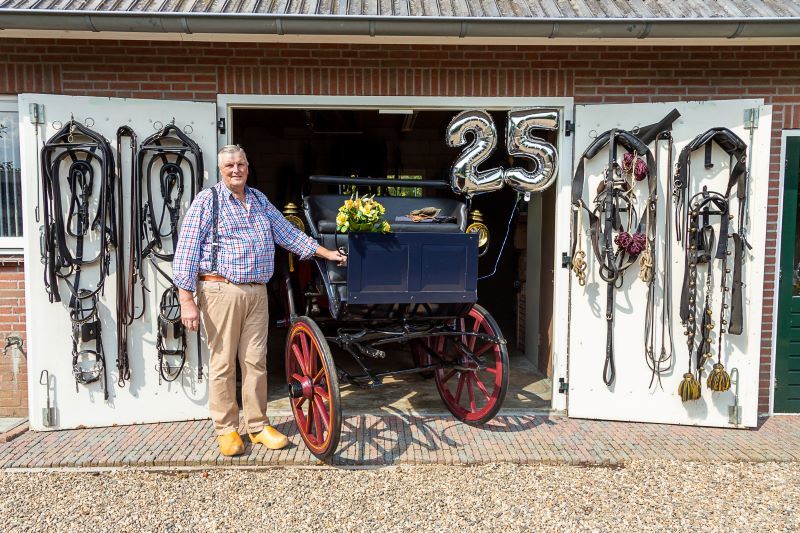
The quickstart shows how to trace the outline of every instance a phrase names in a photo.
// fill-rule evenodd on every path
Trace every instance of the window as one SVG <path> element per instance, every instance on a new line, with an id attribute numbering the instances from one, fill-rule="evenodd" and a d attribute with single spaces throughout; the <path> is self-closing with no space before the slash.
<path id="1" fill-rule="evenodd" d="M 414 197 L 422 197 L 422 187 L 387 187 L 387 192 L 389 196 Z M 419 173 L 415 174 L 402 174 L 397 176 L 397 179 L 406 180 L 423 180 L 423 175 Z M 390 175 L 386 178 L 392 179 L 395 177 Z"/>
<path id="2" fill-rule="evenodd" d="M 16 99 L 0 99 L 0 253 L 12 251 L 17 252 L 22 251 L 22 227 L 23 223 L 22 212 L 22 198 L 21 167 L 19 137 L 19 125 Z"/>

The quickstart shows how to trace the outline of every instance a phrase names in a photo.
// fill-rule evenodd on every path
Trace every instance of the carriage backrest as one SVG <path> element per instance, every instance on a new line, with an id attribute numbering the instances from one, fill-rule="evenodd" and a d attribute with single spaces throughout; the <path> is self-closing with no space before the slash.
<path id="1" fill-rule="evenodd" d="M 467 225 L 467 212 L 465 204 L 455 199 L 445 198 L 389 197 L 375 197 L 386 208 L 385 217 L 394 232 L 416 231 L 421 232 L 464 232 Z M 303 198 L 308 221 L 316 231 L 322 234 L 331 234 L 336 232 L 336 225 L 335 221 L 338 210 L 349 196 L 332 194 L 316 194 Z M 396 217 L 404 217 L 414 210 L 421 209 L 426 207 L 435 207 L 441 209 L 439 217 L 451 217 L 456 221 L 443 223 L 431 222 L 419 223 L 398 221 Z"/>

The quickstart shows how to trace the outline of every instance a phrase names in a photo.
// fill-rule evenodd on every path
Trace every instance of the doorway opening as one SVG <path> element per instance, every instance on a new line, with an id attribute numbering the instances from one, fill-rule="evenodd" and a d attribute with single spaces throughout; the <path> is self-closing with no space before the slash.
<path id="1" fill-rule="evenodd" d="M 456 110 L 408 110 L 385 112 L 375 109 L 331 109 L 233 108 L 230 114 L 231 142 L 246 149 L 250 167 L 248 184 L 262 191 L 279 210 L 290 203 L 301 205 L 301 195 L 311 192 L 337 192 L 332 185 L 311 184 L 308 179 L 311 175 L 349 176 L 448 181 L 450 167 L 462 149 L 447 147 L 444 139 L 447 126 Z M 529 251 L 529 204 L 520 200 L 513 189 L 506 187 L 499 191 L 474 197 L 469 208 L 480 212 L 490 232 L 488 251 L 480 260 L 478 293 L 480 302 L 497 320 L 508 342 L 511 361 L 510 386 L 502 412 L 529 412 L 551 409 L 553 289 L 553 245 L 551 232 L 536 230 L 539 246 L 535 253 Z M 342 387 L 344 413 L 404 412 L 426 414 L 447 413 L 433 382 L 419 375 L 386 380 L 378 390 L 353 390 L 352 384 Z M 270 414 L 290 413 L 284 378 L 283 355 L 286 329 L 272 327 L 270 331 L 268 362 Z M 555 214 L 555 187 L 542 194 L 535 215 L 541 218 L 540 228 L 553 227 Z M 380 195 L 455 196 L 448 190 L 386 188 L 391 190 L 372 190 Z M 527 262 L 536 260 L 540 264 L 537 295 L 528 290 Z M 480 168 L 507 167 L 510 163 L 503 149 L 497 149 Z M 539 353 L 525 353 L 526 335 L 535 335 Z M 399 368 L 404 363 L 388 357 L 383 361 L 369 361 L 379 368 L 382 362 L 389 368 Z M 506 123 L 506 110 L 489 112 L 498 126 Z M 276 292 L 272 291 L 271 316 L 280 316 Z M 537 317 L 537 327 L 526 327 L 526 312 Z M 348 364 L 349 356 L 337 357 L 337 363 Z M 548 141 L 558 145 L 554 134 Z M 511 217 L 516 203 L 519 211 Z"/>

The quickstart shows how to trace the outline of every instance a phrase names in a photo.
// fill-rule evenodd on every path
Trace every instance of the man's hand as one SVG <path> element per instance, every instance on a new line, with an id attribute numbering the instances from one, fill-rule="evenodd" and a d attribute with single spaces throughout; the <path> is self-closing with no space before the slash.
<path id="1" fill-rule="evenodd" d="M 336 261 L 338 266 L 346 266 L 347 262 L 347 256 L 341 253 L 337 250 L 330 250 L 320 245 L 315 253 L 316 256 L 332 261 Z"/>
<path id="2" fill-rule="evenodd" d="M 181 321 L 186 328 L 191 331 L 196 331 L 199 327 L 200 314 L 199 309 L 193 298 L 193 294 L 185 289 L 179 288 L 179 297 L 181 308 Z"/>

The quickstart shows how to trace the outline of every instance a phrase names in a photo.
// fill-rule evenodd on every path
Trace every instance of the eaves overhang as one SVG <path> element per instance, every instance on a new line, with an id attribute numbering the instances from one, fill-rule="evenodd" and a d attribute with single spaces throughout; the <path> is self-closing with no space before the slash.
<path id="1" fill-rule="evenodd" d="M 800 38 L 800 18 L 601 18 L 466 17 L 337 15 L 293 15 L 218 13 L 170 13 L 60 10 L 52 11 L 37 9 L 0 9 L 0 35 L 27 36 L 66 36 L 73 34 L 91 38 L 111 38 L 104 35 L 158 38 L 193 36 L 192 40 L 203 40 L 203 36 L 222 38 L 227 35 L 233 40 L 243 36 L 273 40 L 289 36 L 302 40 L 329 40 L 337 38 L 363 43 L 363 38 L 378 41 L 386 39 L 410 43 L 437 40 L 473 42 L 484 40 L 555 43 L 566 42 L 628 41 L 632 43 L 691 40 L 707 40 L 709 44 L 723 42 L 794 42 Z"/>

